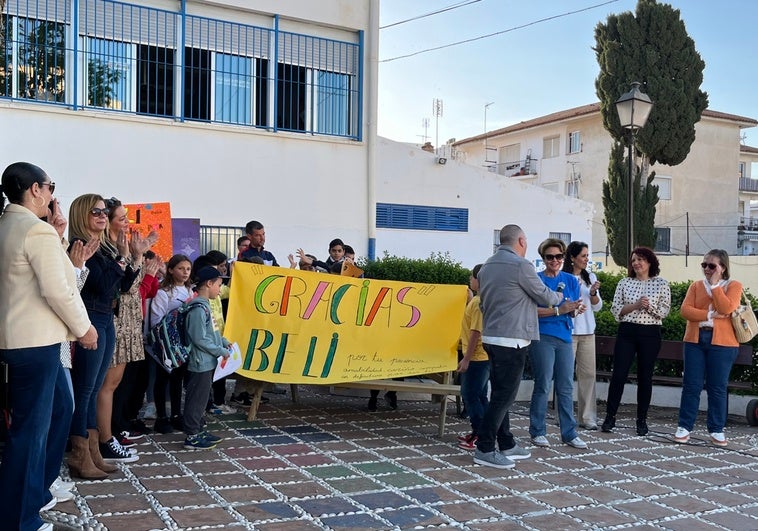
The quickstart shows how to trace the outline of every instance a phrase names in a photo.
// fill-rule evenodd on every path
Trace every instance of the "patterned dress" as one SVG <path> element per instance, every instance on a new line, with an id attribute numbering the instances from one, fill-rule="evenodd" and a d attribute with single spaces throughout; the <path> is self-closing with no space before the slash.
<path id="1" fill-rule="evenodd" d="M 143 321 L 140 288 L 141 283 L 144 278 L 144 271 L 140 271 L 139 276 L 132 285 L 128 293 L 120 293 L 118 316 L 114 316 L 114 322 L 116 334 L 116 346 L 114 355 L 112 360 L 111 367 L 121 364 L 145 359 L 143 343 Z"/>

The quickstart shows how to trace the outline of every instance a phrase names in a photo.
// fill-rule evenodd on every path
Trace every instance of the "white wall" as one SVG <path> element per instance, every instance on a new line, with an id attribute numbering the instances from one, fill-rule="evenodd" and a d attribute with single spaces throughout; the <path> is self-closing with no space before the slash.
<path id="1" fill-rule="evenodd" d="M 469 268 L 491 256 L 493 249 L 493 232 L 510 223 L 518 224 L 526 231 L 529 246 L 527 258 L 537 259 L 537 246 L 552 232 L 570 232 L 573 239 L 589 241 L 592 235 L 591 226 L 593 208 L 591 204 L 491 173 L 485 169 L 450 160 L 444 165 L 436 164 L 434 156 L 415 147 L 381 138 L 379 142 L 377 201 L 381 202 L 464 208 L 469 209 L 469 232 L 415 231 L 392 229 L 377 229 L 376 256 L 381 257 L 384 251 L 400 256 L 427 258 L 433 253 L 449 251 L 452 258 Z"/>

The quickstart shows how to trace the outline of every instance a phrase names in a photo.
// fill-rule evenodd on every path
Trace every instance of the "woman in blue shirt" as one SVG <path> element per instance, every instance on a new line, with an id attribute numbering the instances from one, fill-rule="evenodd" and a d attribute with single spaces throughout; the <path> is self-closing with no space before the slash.
<path id="1" fill-rule="evenodd" d="M 576 278 L 572 275 L 561 270 L 566 250 L 565 242 L 550 237 L 540 244 L 538 251 L 545 264 L 545 270 L 537 273 L 548 288 L 564 293 L 564 300 L 559 306 L 538 308 L 540 340 L 532 342 L 529 352 L 534 381 L 534 386 L 530 408 L 530 435 L 535 446 L 548 447 L 550 443 L 546 437 L 546 414 L 548 398 L 551 383 L 555 378 L 556 404 L 559 417 L 562 442 L 576 448 L 587 448 L 586 443 L 578 437 L 576 429 L 577 425 L 573 411 L 573 377 L 574 359 L 572 342 L 573 316 L 584 311 L 584 307 L 581 303 L 580 287 Z"/>

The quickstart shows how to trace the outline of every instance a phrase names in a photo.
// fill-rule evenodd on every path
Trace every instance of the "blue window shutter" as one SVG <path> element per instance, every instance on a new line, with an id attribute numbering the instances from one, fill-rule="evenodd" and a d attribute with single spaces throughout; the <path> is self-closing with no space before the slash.
<path id="1" fill-rule="evenodd" d="M 461 208 L 439 207 L 416 205 L 377 203 L 376 210 L 376 222 L 377 228 L 385 228 L 415 230 L 424 230 L 468 232 L 468 209 Z"/>

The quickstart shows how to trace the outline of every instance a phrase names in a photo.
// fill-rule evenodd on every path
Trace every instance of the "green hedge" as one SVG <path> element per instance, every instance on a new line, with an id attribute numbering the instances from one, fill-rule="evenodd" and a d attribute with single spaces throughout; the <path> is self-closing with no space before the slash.
<path id="1" fill-rule="evenodd" d="M 597 276 L 601 284 L 600 292 L 604 302 L 603 307 L 596 315 L 596 335 L 615 336 L 618 328 L 618 324 L 611 314 L 610 310 L 617 283 L 626 275 L 621 272 L 615 274 L 602 272 L 598 272 Z M 664 319 L 662 329 L 662 337 L 666 340 L 682 340 L 684 336 L 686 321 L 680 314 L 679 310 L 691 282 L 670 282 L 672 302 L 670 314 Z M 730 379 L 736 381 L 751 382 L 753 386 L 753 393 L 758 392 L 758 352 L 758 336 L 749 343 L 753 349 L 753 363 L 752 367 L 735 366 L 732 371 Z M 669 360 L 661 360 L 656 365 L 655 374 L 665 376 L 681 376 L 683 369 L 683 363 Z M 612 360 L 608 357 L 598 358 L 598 369 L 607 371 L 611 370 Z M 746 292 L 747 297 L 754 308 L 758 307 L 758 299 Z"/>
<path id="2" fill-rule="evenodd" d="M 449 253 L 435 253 L 425 259 L 413 259 L 389 255 L 386 251 L 383 257 L 374 261 L 360 260 L 357 265 L 363 269 L 365 278 L 402 281 L 420 283 L 464 285 L 468 285 L 471 271 L 449 257 Z"/>

